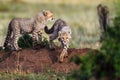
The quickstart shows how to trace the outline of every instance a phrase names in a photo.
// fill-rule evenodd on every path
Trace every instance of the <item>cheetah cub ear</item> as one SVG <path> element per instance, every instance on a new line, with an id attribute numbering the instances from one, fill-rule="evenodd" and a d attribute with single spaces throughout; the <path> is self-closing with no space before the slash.
<path id="1" fill-rule="evenodd" d="M 58 32 L 59 37 L 61 37 L 61 31 Z"/>
<path id="2" fill-rule="evenodd" d="M 45 16 L 49 15 L 48 14 L 47 10 L 42 10 L 43 15 Z"/>

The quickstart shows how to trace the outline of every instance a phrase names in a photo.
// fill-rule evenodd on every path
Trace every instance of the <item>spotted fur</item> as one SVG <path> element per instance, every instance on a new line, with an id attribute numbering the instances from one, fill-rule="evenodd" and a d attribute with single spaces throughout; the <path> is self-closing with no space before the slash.
<path id="1" fill-rule="evenodd" d="M 66 55 L 67 57 L 67 49 L 69 45 L 69 41 L 71 37 L 71 30 L 69 26 L 68 26 L 66 22 L 61 19 L 57 19 L 59 20 L 56 20 L 52 27 L 50 28 L 52 29 L 48 29 L 47 25 L 44 29 L 47 34 L 51 34 L 49 38 L 50 42 L 50 47 L 49 45 L 50 49 L 54 49 L 54 45 L 53 41 L 58 38 L 59 42 L 60 42 L 63 49 L 63 50 L 60 55 L 59 60 L 61 62 L 63 62 L 63 59 Z"/>
<path id="2" fill-rule="evenodd" d="M 11 49 L 14 50 L 18 50 L 22 48 L 19 48 L 18 43 L 17 45 L 18 38 L 19 40 L 20 34 L 26 33 L 31 34 L 32 34 L 33 42 L 33 47 L 35 47 L 37 39 L 38 36 L 38 40 L 39 40 L 41 44 L 42 38 L 42 30 L 44 29 L 45 25 L 48 20 L 53 20 L 54 16 L 53 17 L 53 13 L 48 10 L 43 10 L 43 11 L 39 13 L 35 16 L 32 18 L 16 18 L 12 19 L 10 23 L 9 23 L 7 35 L 4 43 L 3 47 L 7 47 L 8 43 L 11 45 Z"/>

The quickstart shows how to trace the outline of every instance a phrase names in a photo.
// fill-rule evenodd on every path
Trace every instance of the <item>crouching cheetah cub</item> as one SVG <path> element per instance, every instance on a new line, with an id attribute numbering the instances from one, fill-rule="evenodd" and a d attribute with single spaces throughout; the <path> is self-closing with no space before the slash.
<path id="1" fill-rule="evenodd" d="M 50 28 L 52 29 L 48 29 L 48 28 L 46 25 L 44 29 L 47 34 L 51 34 L 49 38 L 50 42 L 50 47 L 49 45 L 50 49 L 53 49 L 54 47 L 53 39 L 54 41 L 57 37 L 59 42 L 60 42 L 63 49 L 63 50 L 60 55 L 58 60 L 61 62 L 63 62 L 64 57 L 68 56 L 67 48 L 68 48 L 71 36 L 71 29 L 67 24 L 66 22 L 61 19 L 57 19 L 59 20 L 56 20 L 52 27 Z"/>

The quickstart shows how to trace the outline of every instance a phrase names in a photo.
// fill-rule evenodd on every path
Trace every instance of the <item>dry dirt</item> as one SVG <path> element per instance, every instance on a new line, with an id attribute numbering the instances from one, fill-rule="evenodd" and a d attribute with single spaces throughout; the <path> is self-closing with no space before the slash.
<path id="1" fill-rule="evenodd" d="M 78 49 L 72 48 L 68 49 L 68 58 L 65 58 L 63 63 L 59 63 L 58 60 L 57 60 L 60 53 L 62 49 L 58 48 L 57 48 L 54 50 L 49 50 L 45 48 L 37 50 L 29 49 L 24 49 L 20 51 L 8 52 L 1 52 L 0 55 L 0 71 L 4 72 L 21 71 L 28 73 L 31 72 L 38 73 L 43 72 L 50 69 L 56 72 L 62 72 L 69 73 L 71 71 L 79 68 L 79 66 L 72 62 L 69 62 L 69 59 L 74 55 L 78 55 L 80 56 L 86 53 L 90 50 L 92 50 L 87 48 L 83 49 Z"/>

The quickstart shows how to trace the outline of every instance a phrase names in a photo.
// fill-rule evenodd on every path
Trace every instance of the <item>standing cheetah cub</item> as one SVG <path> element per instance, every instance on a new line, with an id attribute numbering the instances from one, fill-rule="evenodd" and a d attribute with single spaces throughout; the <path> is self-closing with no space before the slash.
<path id="1" fill-rule="evenodd" d="M 41 44 L 42 38 L 42 29 L 43 31 L 47 21 L 49 20 L 53 20 L 54 18 L 54 16 L 52 12 L 48 10 L 43 10 L 43 11 L 34 16 L 35 17 L 29 18 L 15 18 L 11 20 L 9 24 L 8 29 L 7 35 L 3 46 L 4 48 L 7 47 L 8 43 L 11 45 L 11 50 L 20 50 L 21 48 L 20 49 L 17 43 L 18 40 L 20 36 L 20 34 L 25 33 L 32 34 L 33 42 L 33 47 L 34 49 L 37 41 L 37 37 L 39 41 Z"/>

